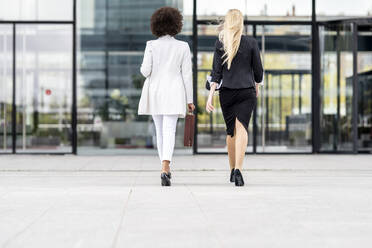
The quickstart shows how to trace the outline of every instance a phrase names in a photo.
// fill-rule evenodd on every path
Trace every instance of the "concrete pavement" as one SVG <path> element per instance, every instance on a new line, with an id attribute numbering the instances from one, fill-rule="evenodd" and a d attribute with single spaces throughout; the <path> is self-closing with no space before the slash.
<path id="1" fill-rule="evenodd" d="M 32 156 L 25 155 L 12 156 L 0 156 L 0 247 L 123 247 L 127 248 L 142 247 L 335 247 L 369 247 L 372 242 L 372 155 L 250 155 L 246 157 L 244 174 L 246 186 L 238 189 L 228 182 L 227 157 L 219 155 L 176 156 L 174 160 L 172 187 L 160 187 L 158 158 L 154 156 Z"/>

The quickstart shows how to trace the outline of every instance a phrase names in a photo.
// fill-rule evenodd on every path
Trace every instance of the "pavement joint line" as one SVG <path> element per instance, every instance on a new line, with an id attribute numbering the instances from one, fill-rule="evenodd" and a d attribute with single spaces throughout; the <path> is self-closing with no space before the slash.
<path id="1" fill-rule="evenodd" d="M 187 184 L 184 184 L 184 185 L 189 192 L 191 196 L 194 200 L 194 201 L 199 209 L 204 219 L 204 221 L 207 227 L 208 232 L 216 239 L 220 247 L 224 248 L 223 242 L 222 242 L 217 233 L 214 232 L 209 223 L 208 217 L 207 216 L 201 206 L 199 202 L 194 194 Z"/>
<path id="2" fill-rule="evenodd" d="M 121 217 L 120 218 L 119 225 L 115 234 L 114 239 L 112 244 L 112 248 L 115 248 L 117 245 L 118 240 L 120 232 L 124 227 L 124 222 L 126 213 L 129 203 L 131 196 L 137 183 L 137 181 L 141 173 L 141 171 L 138 171 L 138 172 L 131 187 L 127 198 L 124 204 Z"/>
<path id="3" fill-rule="evenodd" d="M 4 248 L 5 248 L 15 239 L 19 237 L 25 232 L 32 226 L 40 219 L 48 213 L 51 209 L 57 205 L 61 200 L 57 200 L 54 202 L 48 207 L 40 214 L 36 217 L 28 224 L 23 228 L 5 241 L 1 247 Z M 69 189 L 63 193 L 63 195 L 67 195 Z"/>
<path id="4" fill-rule="evenodd" d="M 80 170 L 81 169 L 74 170 L 50 169 L 52 170 L 45 169 L 47 170 L 41 169 L 0 169 L 0 173 L 3 172 L 15 172 L 13 173 L 20 172 L 156 172 L 160 170 L 156 169 L 119 169 L 121 170 L 100 169 L 84 170 L 86 169 Z M 321 172 L 370 172 L 372 173 L 372 169 L 340 169 L 336 168 L 332 169 L 308 169 L 303 169 L 244 169 L 241 171 L 256 171 L 261 172 L 265 171 L 280 172 L 301 172 L 305 171 L 314 172 L 318 171 Z M 178 172 L 215 172 L 230 171 L 227 169 L 174 169 L 171 171 Z"/>
<path id="5" fill-rule="evenodd" d="M 132 187 L 129 192 L 128 196 L 125 201 L 123 207 L 122 212 L 119 223 L 118 227 L 115 233 L 114 240 L 113 238 L 112 246 L 110 247 L 114 248 L 118 245 L 117 244 L 120 232 L 122 230 L 123 226 L 123 224 L 127 208 L 131 195 L 133 191 Z"/>
<path id="6" fill-rule="evenodd" d="M 132 187 L 129 192 L 128 196 L 124 204 L 121 217 L 120 218 L 119 225 L 115 234 L 114 239 L 112 245 L 113 248 L 115 248 L 117 245 L 118 240 L 120 232 L 122 229 L 124 224 L 124 220 L 125 218 L 126 212 L 131 195 L 133 191 Z"/>

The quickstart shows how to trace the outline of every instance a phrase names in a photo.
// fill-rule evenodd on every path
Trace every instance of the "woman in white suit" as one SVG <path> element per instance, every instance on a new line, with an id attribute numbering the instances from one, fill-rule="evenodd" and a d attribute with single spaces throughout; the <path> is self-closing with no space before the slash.
<path id="1" fill-rule="evenodd" d="M 142 92 L 138 110 L 138 115 L 151 115 L 155 124 L 158 154 L 162 165 L 161 176 L 161 186 L 170 186 L 171 182 L 170 163 L 172 159 L 175 141 L 176 126 L 178 118 L 184 118 L 186 114 L 186 103 L 188 111 L 192 112 L 195 108 L 193 101 L 192 74 L 191 58 L 189 45 L 185 42 L 175 39 L 174 36 L 180 32 L 182 28 L 182 16 L 178 9 L 168 7 L 162 7 L 154 12 L 151 18 L 151 31 L 159 39 L 147 41 L 143 61 L 140 70 L 142 74 L 146 77 Z"/>

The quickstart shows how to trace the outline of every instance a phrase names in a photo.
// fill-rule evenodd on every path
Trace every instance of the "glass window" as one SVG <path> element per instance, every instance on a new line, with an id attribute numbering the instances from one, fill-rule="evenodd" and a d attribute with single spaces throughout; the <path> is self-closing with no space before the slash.
<path id="1" fill-rule="evenodd" d="M 311 137 L 311 26 L 299 25 L 257 25 L 257 40 L 260 46 L 265 70 L 265 81 L 257 103 L 257 131 L 256 135 L 257 143 L 257 152 L 310 152 L 312 148 Z M 197 129 L 198 145 L 198 152 L 226 152 L 225 142 L 226 132 L 218 97 L 214 98 L 215 111 L 209 114 L 204 110 L 209 91 L 205 91 L 205 84 L 206 76 L 210 74 L 213 57 L 214 44 L 219 31 L 217 25 L 198 25 L 198 125 Z M 249 127 L 247 152 L 253 152 L 253 115 Z M 246 34 L 252 35 L 253 26 L 246 26 Z"/>
<path id="2" fill-rule="evenodd" d="M 264 76 L 264 82 L 257 103 L 257 152 L 311 152 L 312 147 L 311 138 L 311 30 L 311 26 L 297 25 L 257 25 L 257 39 L 261 47 L 265 73 Z"/>
<path id="3" fill-rule="evenodd" d="M 166 5 L 178 8 L 184 14 L 184 24 L 182 32 L 175 37 L 188 42 L 191 48 L 192 22 L 192 16 L 184 13 L 185 6 L 191 1 L 146 0 L 134 1 L 110 0 L 98 0 L 94 1 L 82 0 L 78 5 L 78 31 L 80 39 L 78 62 L 79 72 L 77 84 L 78 88 L 78 153 L 85 154 L 96 153 L 99 148 L 104 153 L 133 153 L 133 149 L 137 149 L 142 153 L 156 154 L 155 131 L 151 116 L 137 116 L 137 110 L 144 79 L 139 70 L 142 62 L 146 41 L 156 39 L 152 34 L 150 28 L 150 19 L 153 12 L 157 9 Z M 191 153 L 191 149 L 183 147 L 183 135 L 184 119 L 179 119 L 177 128 L 175 152 Z"/>
<path id="4" fill-rule="evenodd" d="M 50 25 L 21 24 L 16 26 L 16 66 L 17 70 L 16 79 L 16 96 L 17 116 L 16 120 L 17 140 L 17 152 L 59 152 L 68 153 L 72 152 L 71 133 L 72 135 L 71 120 L 72 96 L 72 36 L 73 32 L 72 25 Z"/>
<path id="5" fill-rule="evenodd" d="M 361 0 L 347 1 L 329 0 L 325 1 L 317 0 L 316 3 L 316 9 L 317 19 L 320 20 L 339 19 L 343 17 L 359 17 L 372 16 L 372 2 L 369 0 Z"/>
<path id="6" fill-rule="evenodd" d="M 358 39 L 358 55 L 357 53 L 358 61 L 358 128 L 358 148 L 360 152 L 367 152 L 372 153 L 372 50 L 371 43 L 367 41 L 372 39 L 372 25 L 367 25 L 365 26 L 359 26 Z"/>
<path id="7" fill-rule="evenodd" d="M 197 101 L 197 146 L 197 152 L 226 152 L 226 145 L 225 138 L 226 140 L 225 123 L 222 114 L 218 96 L 215 95 L 213 104 L 216 110 L 207 114 L 205 107 L 209 92 L 205 88 L 206 76 L 211 74 L 214 49 L 214 45 L 218 35 L 219 30 L 217 25 L 198 25 L 198 64 Z"/>
<path id="8" fill-rule="evenodd" d="M 13 33 L 13 29 L 11 25 L 4 24 L 0 24 L 0 153 L 6 153 L 11 152 L 12 144 L 12 120 L 11 116 L 12 110 L 12 96 L 13 82 L 12 73 L 13 67 L 12 58 L 13 42 L 12 38 Z"/>
<path id="9" fill-rule="evenodd" d="M 219 29 L 218 25 L 198 25 L 198 73 L 197 96 L 198 96 L 197 103 L 197 116 L 198 120 L 197 133 L 197 152 L 227 152 L 226 147 L 226 126 L 223 117 L 218 95 L 213 98 L 215 110 L 210 113 L 206 112 L 205 107 L 209 92 L 205 89 L 206 76 L 210 75 L 212 66 L 215 42 L 218 36 Z M 253 132 L 253 123 L 251 120 L 249 127 L 248 143 L 247 152 L 253 152 L 253 136 L 251 135 Z M 245 33 L 252 36 L 252 26 L 245 26 Z"/>
<path id="10" fill-rule="evenodd" d="M 352 116 L 352 105 L 353 89 L 352 85 L 353 67 L 352 40 L 352 26 L 349 24 L 339 24 L 335 25 L 321 26 L 320 31 L 321 69 L 321 84 L 320 88 L 321 98 L 321 111 L 320 115 L 321 127 L 321 151 L 352 151 L 353 147 Z"/>
<path id="11" fill-rule="evenodd" d="M 72 21 L 73 17 L 73 0 L 14 0 L 10 1 L 2 0 L 0 3 L 0 20 L 51 20 L 55 21 L 57 20 Z"/>
<path id="12" fill-rule="evenodd" d="M 312 11 L 311 0 L 284 0 L 280 1 L 274 0 L 259 0 L 254 2 L 246 0 L 233 0 L 235 1 L 217 0 L 213 1 L 213 5 L 209 0 L 197 0 L 197 11 L 198 19 L 216 19 L 225 15 L 228 9 L 232 9 L 234 8 L 238 9 L 250 20 L 310 20 Z"/>

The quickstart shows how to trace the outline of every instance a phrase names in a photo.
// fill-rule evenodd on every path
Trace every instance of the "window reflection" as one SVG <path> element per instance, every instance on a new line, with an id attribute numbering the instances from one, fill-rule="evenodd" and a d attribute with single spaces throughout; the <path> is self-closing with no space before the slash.
<path id="1" fill-rule="evenodd" d="M 17 25 L 16 42 L 17 46 L 16 69 L 16 104 L 17 108 L 16 123 L 16 136 L 17 152 L 61 152 L 68 153 L 72 152 L 71 133 L 72 79 L 72 25 L 39 25 L 25 24 L 23 25 Z"/>
<path id="2" fill-rule="evenodd" d="M 137 107 L 144 79 L 139 72 L 146 41 L 155 38 L 150 31 L 150 17 L 154 10 L 165 5 L 179 8 L 184 15 L 184 29 L 176 38 L 189 42 L 192 48 L 192 1 L 178 0 L 145 0 L 137 1 L 115 0 L 78 0 L 77 37 L 78 59 L 77 89 L 78 117 L 78 137 L 79 153 L 92 153 L 104 148 L 104 153 L 122 151 L 133 147 L 152 152 L 154 145 L 154 131 L 151 118 L 137 115 Z M 25 25 L 17 23 L 17 123 L 17 149 L 21 151 L 36 150 L 71 151 L 71 60 L 71 25 Z M 256 25 L 256 34 L 262 50 L 265 67 L 265 86 L 257 106 L 257 152 L 294 152 L 311 150 L 311 68 L 310 25 Z M 353 73 L 352 68 L 353 58 L 352 53 L 351 24 L 326 25 L 320 24 L 321 66 L 321 151 L 351 151 L 353 146 L 352 121 Z M 217 25 L 198 25 L 198 134 L 198 151 L 225 151 L 225 127 L 217 96 L 215 100 L 216 111 L 210 114 L 204 111 L 207 93 L 204 87 L 206 75 L 210 73 L 214 42 L 218 34 Z M 253 4 L 246 0 L 229 1 L 217 0 L 212 3 L 208 0 L 197 0 L 197 20 L 220 20 L 229 8 L 239 8 L 245 15 L 246 19 L 257 21 L 309 21 L 311 14 L 311 0 L 257 1 Z M 370 41 L 371 33 L 370 24 L 360 22 L 358 37 L 358 151 L 371 151 L 372 130 L 371 125 L 371 52 Z M 12 47 L 12 26 L 3 23 L 0 27 L 0 75 L 0 152 L 9 152 L 11 147 Z M 72 21 L 72 0 L 17 0 L 13 1 L 0 1 L 0 20 L 61 21 Z M 370 1 L 360 0 L 355 2 L 319 1 L 315 2 L 318 21 L 371 16 L 372 8 Z M 176 148 L 182 151 L 183 120 L 179 119 L 177 134 Z M 248 151 L 253 151 L 253 126 L 251 121 Z M 252 36 L 254 26 L 248 25 L 245 31 Z"/>
<path id="3" fill-rule="evenodd" d="M 358 91 L 358 148 L 360 152 L 372 152 L 372 52 L 368 42 L 362 42 L 372 38 L 372 31 L 370 27 L 366 26 L 359 26 L 360 30 L 358 34 L 358 39 L 362 41 L 358 47 Z"/>
<path id="4" fill-rule="evenodd" d="M 372 16 L 372 6 L 371 1 L 367 0 L 342 1 L 334 0 L 330 0 L 324 1 L 316 0 L 316 8 L 317 20 L 328 20 L 345 18 L 356 17 L 361 17 Z"/>
<path id="5" fill-rule="evenodd" d="M 35 20 L 72 21 L 73 17 L 73 0 L 2 0 L 0 3 L 0 20 Z"/>
<path id="6" fill-rule="evenodd" d="M 12 109 L 12 94 L 13 84 L 12 71 L 13 67 L 12 60 L 12 52 L 13 48 L 12 35 L 12 30 L 13 30 L 11 25 L 2 24 L 0 27 L 0 153 L 7 153 L 11 151 L 12 143 L 11 137 L 12 135 L 12 121 L 11 117 Z"/>
<path id="7" fill-rule="evenodd" d="M 312 5 L 311 0 L 284 0 L 280 1 L 272 0 L 259 0 L 254 2 L 247 0 L 233 0 L 235 1 L 217 0 L 213 1 L 213 5 L 209 0 L 197 0 L 197 15 L 199 20 L 206 19 L 217 19 L 225 15 L 228 9 L 236 8 L 242 11 L 243 15 L 249 20 L 310 20 L 311 18 Z"/>
<path id="8" fill-rule="evenodd" d="M 198 77 L 197 90 L 198 98 L 197 113 L 198 123 L 197 128 L 198 152 L 226 152 L 226 127 L 219 102 L 218 92 L 212 101 L 215 108 L 214 112 L 208 113 L 206 112 L 205 107 L 209 92 L 205 88 L 206 77 L 211 73 L 215 42 L 218 36 L 219 29 L 219 25 L 198 25 Z M 247 151 L 252 153 L 253 149 L 253 127 L 252 121 L 249 126 L 249 135 Z M 252 27 L 247 26 L 245 30 L 246 34 L 252 35 Z"/>
<path id="9" fill-rule="evenodd" d="M 265 70 L 264 85 L 257 103 L 257 152 L 310 152 L 312 143 L 311 140 L 311 54 L 310 41 L 311 27 L 304 25 L 257 25 L 257 39 L 261 47 Z"/>
<path id="10" fill-rule="evenodd" d="M 151 116 L 137 116 L 138 104 L 144 79 L 139 70 L 143 58 L 143 54 L 147 40 L 156 39 L 150 32 L 150 17 L 156 9 L 166 5 L 178 8 L 184 13 L 184 1 L 149 0 L 141 1 L 98 0 L 94 1 L 82 0 L 78 10 L 80 20 L 79 33 L 80 37 L 78 91 L 78 137 L 79 153 L 90 153 L 98 149 L 103 149 L 107 152 L 124 152 L 129 149 L 135 148 L 145 152 L 148 147 L 150 152 L 154 152 L 155 140 L 155 133 Z M 184 28 L 176 38 L 189 42 L 191 48 L 191 15 L 184 15 Z M 176 149 L 183 150 L 183 130 L 184 120 L 179 118 L 176 135 Z M 186 149 L 189 154 L 191 149 Z"/>
<path id="11" fill-rule="evenodd" d="M 321 95 L 322 99 L 321 104 L 321 150 L 332 150 L 351 151 L 353 147 L 352 140 L 352 103 L 353 91 L 351 78 L 353 74 L 352 67 L 353 60 L 352 53 L 352 31 L 351 24 L 340 24 L 338 25 L 330 25 L 322 27 L 320 32 L 321 44 L 321 66 L 322 70 L 321 85 Z"/>

